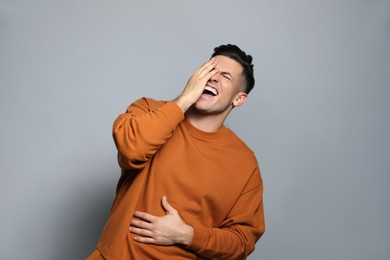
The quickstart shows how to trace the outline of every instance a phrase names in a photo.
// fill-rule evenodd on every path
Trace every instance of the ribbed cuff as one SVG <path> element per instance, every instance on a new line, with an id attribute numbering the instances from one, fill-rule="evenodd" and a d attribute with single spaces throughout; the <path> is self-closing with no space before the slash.
<path id="1" fill-rule="evenodd" d="M 175 125 L 179 124 L 185 118 L 184 115 L 183 111 L 180 108 L 175 102 L 170 101 L 166 103 L 166 104 L 159 108 L 161 112 L 162 111 L 163 111 L 166 117 Z"/>
<path id="2" fill-rule="evenodd" d="M 204 226 L 196 224 L 188 224 L 191 225 L 193 227 L 194 233 L 192 242 L 186 248 L 198 253 L 203 250 L 205 246 L 208 242 L 208 238 L 206 229 Z"/>

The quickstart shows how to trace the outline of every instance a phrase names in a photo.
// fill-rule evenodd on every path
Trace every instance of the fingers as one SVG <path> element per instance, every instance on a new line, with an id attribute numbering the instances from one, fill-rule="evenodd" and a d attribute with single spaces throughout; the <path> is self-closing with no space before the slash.
<path id="1" fill-rule="evenodd" d="M 215 61 L 215 60 L 216 59 L 212 58 L 202 64 L 197 68 L 195 72 L 199 72 L 203 70 L 204 70 L 204 68 L 216 62 Z"/>
<path id="2" fill-rule="evenodd" d="M 199 67 L 198 68 L 196 71 L 196 72 L 201 73 L 205 71 L 206 71 L 206 72 L 211 70 L 215 67 L 217 63 L 215 59 L 213 58 L 211 58 L 211 59 L 204 63 Z"/>
<path id="3" fill-rule="evenodd" d="M 206 78 L 208 79 L 212 77 L 212 75 L 213 75 L 218 72 L 217 63 L 215 59 L 213 58 L 211 59 L 200 66 L 195 73 L 199 75 L 202 78 Z"/>
<path id="4" fill-rule="evenodd" d="M 145 229 L 139 228 L 132 226 L 130 228 L 129 226 L 129 231 L 134 234 L 139 236 L 135 236 L 134 239 L 135 240 L 142 243 L 152 244 L 156 244 L 156 240 L 153 235 L 154 235 L 152 231 Z"/>
<path id="5" fill-rule="evenodd" d="M 142 243 L 149 244 L 156 244 L 156 240 L 154 238 L 148 237 L 134 237 L 134 241 L 135 240 Z"/>
<path id="6" fill-rule="evenodd" d="M 148 222 L 152 222 L 155 218 L 155 216 L 148 214 L 148 213 L 136 211 L 134 214 L 134 216 L 140 219 L 144 220 Z"/>
<path id="7" fill-rule="evenodd" d="M 214 68 L 210 71 L 209 71 L 205 78 L 207 79 L 207 81 L 211 79 L 213 76 L 219 72 L 219 69 L 218 68 Z"/>
<path id="8" fill-rule="evenodd" d="M 151 231 L 152 225 L 151 223 L 140 220 L 133 220 L 135 219 L 131 220 L 131 226 L 129 227 L 129 231 L 134 234 L 141 236 L 142 237 L 135 237 L 134 239 L 140 242 L 147 243 L 152 243 L 154 239 L 152 239 L 153 235 L 153 232 Z"/>
<path id="9" fill-rule="evenodd" d="M 153 232 L 151 230 L 139 228 L 132 226 L 130 226 L 129 229 L 130 232 L 137 235 L 144 237 L 151 237 L 153 236 Z"/>
<path id="10" fill-rule="evenodd" d="M 152 228 L 152 224 L 151 223 L 140 220 L 132 219 L 131 222 L 131 226 L 138 228 L 146 229 L 150 229 L 149 230 Z"/>
<path id="11" fill-rule="evenodd" d="M 170 205 L 168 201 L 166 196 L 163 196 L 162 199 L 162 205 L 167 214 L 174 214 L 178 211 Z"/>

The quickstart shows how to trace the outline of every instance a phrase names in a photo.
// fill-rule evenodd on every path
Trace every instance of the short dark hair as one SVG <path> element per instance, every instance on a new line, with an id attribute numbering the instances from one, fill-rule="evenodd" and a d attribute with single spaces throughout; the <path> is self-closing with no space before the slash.
<path id="1" fill-rule="evenodd" d="M 225 56 L 230 58 L 240 63 L 243 68 L 243 73 L 246 83 L 246 87 L 244 92 L 248 93 L 253 89 L 255 82 L 253 70 L 252 57 L 251 55 L 248 55 L 237 46 L 232 44 L 225 44 L 227 45 L 222 45 L 215 48 L 213 53 L 211 57 L 213 57 L 219 55 Z"/>

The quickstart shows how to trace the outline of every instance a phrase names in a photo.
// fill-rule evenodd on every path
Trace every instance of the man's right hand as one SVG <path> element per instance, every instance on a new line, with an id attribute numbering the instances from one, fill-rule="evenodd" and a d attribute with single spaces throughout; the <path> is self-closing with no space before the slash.
<path id="1" fill-rule="evenodd" d="M 214 58 L 213 58 L 201 65 L 193 74 L 189 79 L 181 95 L 174 100 L 174 101 L 182 110 L 185 113 L 189 107 L 195 103 L 199 99 L 202 94 L 207 83 L 211 77 L 218 73 L 219 69 L 216 67 L 217 63 Z"/>

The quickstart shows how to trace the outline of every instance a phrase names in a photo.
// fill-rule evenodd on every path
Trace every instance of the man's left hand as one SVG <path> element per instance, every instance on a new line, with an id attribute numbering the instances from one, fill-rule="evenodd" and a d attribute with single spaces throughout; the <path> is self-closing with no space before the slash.
<path id="1" fill-rule="evenodd" d="M 193 236 L 193 227 L 185 223 L 180 216 L 177 210 L 169 204 L 167 198 L 163 195 L 162 201 L 162 205 L 167 215 L 159 217 L 143 212 L 136 211 L 133 216 L 139 219 L 133 219 L 129 228 L 130 232 L 136 235 L 133 239 L 139 242 L 148 244 L 165 245 L 172 245 L 177 244 L 188 245 L 192 242 Z"/>

